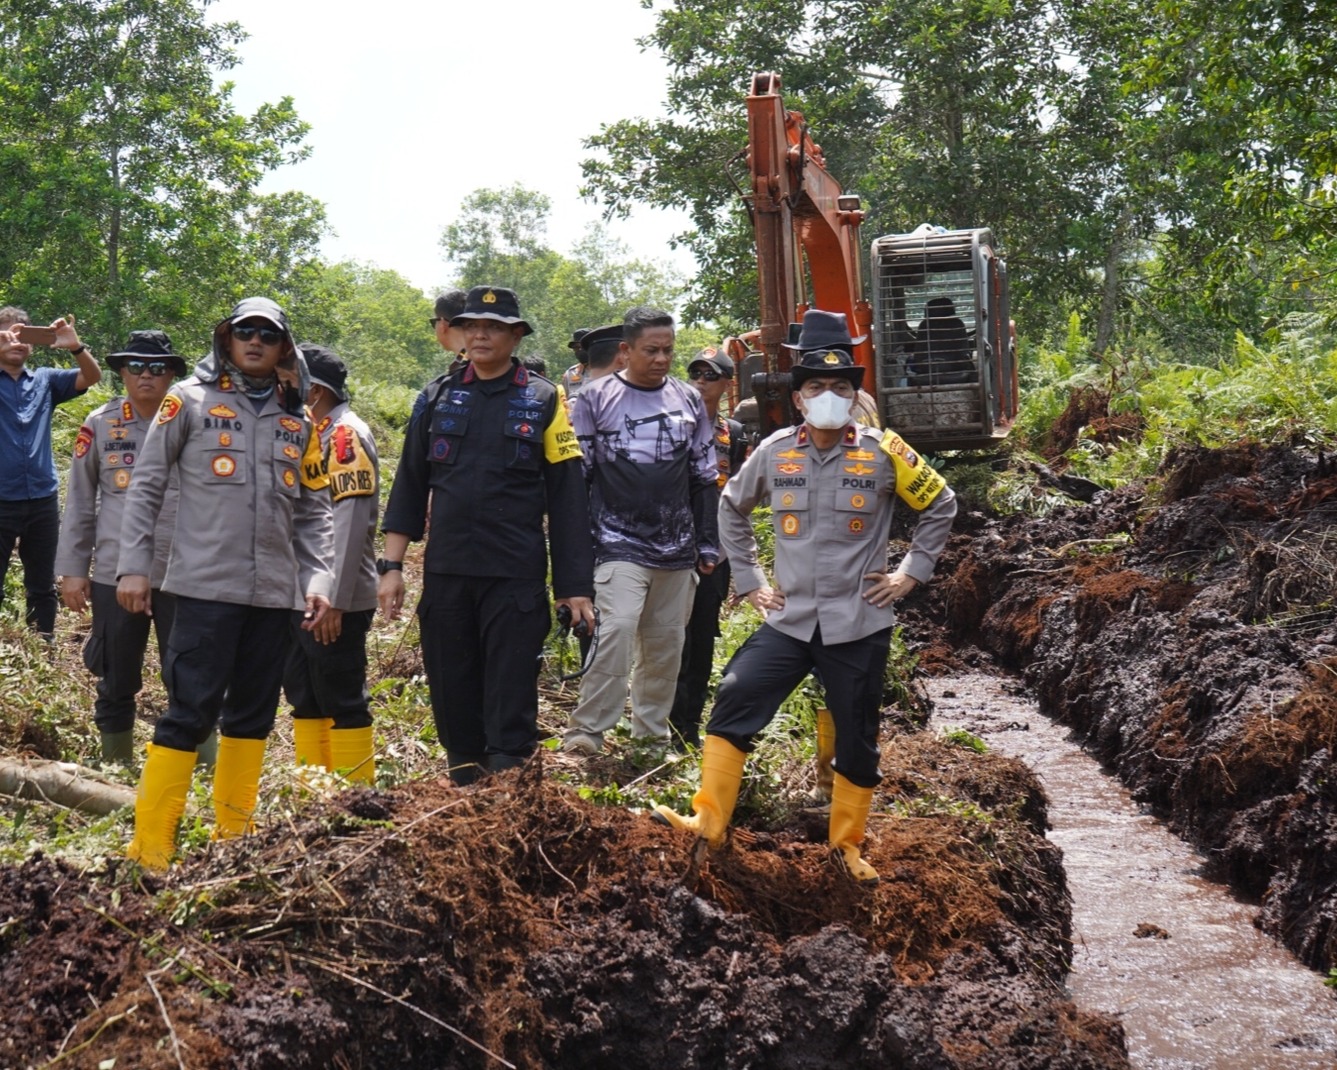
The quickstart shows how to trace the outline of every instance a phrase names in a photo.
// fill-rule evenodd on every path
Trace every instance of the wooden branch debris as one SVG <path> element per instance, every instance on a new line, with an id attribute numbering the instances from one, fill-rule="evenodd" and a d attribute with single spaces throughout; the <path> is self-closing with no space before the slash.
<path id="1" fill-rule="evenodd" d="M 47 760 L 28 760 L 0 758 L 0 794 L 52 803 L 93 814 L 106 815 L 134 804 L 136 792 L 133 788 L 99 779 L 98 772 L 76 764 Z"/>

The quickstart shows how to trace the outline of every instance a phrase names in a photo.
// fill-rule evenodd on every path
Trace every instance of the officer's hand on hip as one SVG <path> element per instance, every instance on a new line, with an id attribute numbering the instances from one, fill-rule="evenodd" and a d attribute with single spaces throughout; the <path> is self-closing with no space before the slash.
<path id="1" fill-rule="evenodd" d="M 60 589 L 63 603 L 69 609 L 75 612 L 82 613 L 87 611 L 91 589 L 90 580 L 86 577 L 75 577 L 67 576 L 61 578 Z"/>
<path id="2" fill-rule="evenodd" d="M 907 575 L 900 573 L 873 572 L 864 575 L 863 579 L 872 582 L 873 586 L 864 591 L 862 597 L 871 604 L 879 608 L 883 608 L 911 593 L 918 585 L 918 581 Z"/>
<path id="3" fill-rule="evenodd" d="M 302 628 L 315 633 L 332 609 L 328 598 L 319 594 L 307 594 L 306 599 L 306 608 L 303 619 Z"/>
<path id="4" fill-rule="evenodd" d="M 402 570 L 390 570 L 379 578 L 377 597 L 380 610 L 385 617 L 392 621 L 399 619 L 404 600 L 405 591 Z"/>
<path id="5" fill-rule="evenodd" d="M 129 613 L 143 613 L 151 617 L 151 592 L 149 576 L 128 574 L 120 578 L 117 588 L 117 600 L 120 606 Z"/>
<path id="6" fill-rule="evenodd" d="M 331 607 L 313 630 L 313 634 L 316 641 L 323 645 L 330 645 L 339 638 L 342 628 L 342 610 Z"/>
<path id="7" fill-rule="evenodd" d="M 770 611 L 783 609 L 785 602 L 785 596 L 783 591 L 768 586 L 764 586 L 747 593 L 744 597 L 761 615 L 765 619 Z"/>
<path id="8" fill-rule="evenodd" d="M 586 628 L 586 634 L 593 634 L 596 629 L 593 600 L 582 596 L 555 600 L 554 609 L 559 609 L 563 606 L 568 607 L 571 613 L 571 626 L 575 631 L 583 621 Z"/>

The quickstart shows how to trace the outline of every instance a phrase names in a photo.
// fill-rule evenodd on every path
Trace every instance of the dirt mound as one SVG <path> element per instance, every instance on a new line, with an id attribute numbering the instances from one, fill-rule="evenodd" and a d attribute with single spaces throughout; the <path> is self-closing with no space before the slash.
<path id="1" fill-rule="evenodd" d="M 1225 450 L 1183 450 L 1168 458 L 1155 495 L 1145 487 L 1127 487 L 1045 519 L 1008 518 L 951 545 L 940 568 L 947 579 L 922 608 L 906 614 L 911 630 L 942 618 L 953 641 L 978 644 L 1033 684 L 1045 712 L 1072 725 L 1137 794 L 1218 860 L 1223 874 L 1241 890 L 1266 899 L 1261 921 L 1305 960 L 1320 969 L 1337 964 L 1337 802 L 1331 783 L 1337 731 L 1337 608 L 1337 484 L 1324 457 L 1306 451 L 1245 444 Z"/>
<path id="2" fill-rule="evenodd" d="M 213 1067 L 916 1067 L 1125 1067 L 1121 1029 L 1108 1019 L 1079 1013 L 1059 995 L 1067 952 L 1068 910 L 1059 857 L 1033 827 L 1043 821 L 1043 796 L 1024 767 L 995 757 L 973 772 L 943 744 L 921 739 L 893 748 L 893 783 L 912 801 L 893 814 L 885 797 L 872 821 L 866 854 L 885 878 L 873 892 L 856 889 L 829 861 L 825 847 L 782 832 L 740 829 L 725 850 L 694 859 L 689 839 L 639 816 L 591 805 L 544 775 L 541 761 L 467 790 L 431 780 L 397 793 L 351 792 L 313 808 L 290 826 L 215 848 L 163 879 L 136 884 L 128 863 L 89 878 L 42 859 L 0 874 L 0 972 L 0 1064 L 37 1066 L 59 1055 L 62 1066 Z"/>

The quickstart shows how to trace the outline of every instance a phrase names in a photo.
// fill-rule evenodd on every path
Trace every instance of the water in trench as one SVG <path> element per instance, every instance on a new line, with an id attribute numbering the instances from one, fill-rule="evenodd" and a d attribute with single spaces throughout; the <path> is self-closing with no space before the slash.
<path id="1" fill-rule="evenodd" d="M 1206 859 L 1134 804 L 1124 787 L 1073 741 L 1064 727 L 1043 716 L 1013 682 L 983 674 L 960 674 L 927 681 L 935 703 L 934 728 L 963 728 L 983 738 L 992 750 L 1022 759 L 1040 776 L 1050 799 L 1051 840 L 1062 848 L 1073 904 L 1074 963 L 1067 987 L 1079 1007 L 1117 1014 L 1125 1026 L 1132 1065 L 1140 1070 L 1328 1070 L 1337 1069 L 1337 996 L 1310 970 L 1253 926 L 1254 908 L 1233 898 L 1225 887 L 1200 876 Z"/>

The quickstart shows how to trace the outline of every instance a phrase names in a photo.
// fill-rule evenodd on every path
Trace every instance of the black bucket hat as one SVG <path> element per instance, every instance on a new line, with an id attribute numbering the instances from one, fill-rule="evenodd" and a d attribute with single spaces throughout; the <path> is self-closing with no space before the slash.
<path id="1" fill-rule="evenodd" d="M 587 335 L 591 333 L 591 329 L 587 328 L 578 328 L 573 331 L 571 340 L 567 343 L 567 347 L 578 354 L 585 350 L 585 344 L 584 340 Z"/>
<path id="2" fill-rule="evenodd" d="M 850 352 L 844 348 L 803 350 L 798 362 L 791 366 L 790 372 L 792 387 L 797 390 L 806 379 L 831 377 L 848 379 L 857 388 L 861 387 L 865 368 L 855 363 Z"/>
<path id="3" fill-rule="evenodd" d="M 463 321 L 482 319 L 492 320 L 511 325 L 518 325 L 524 328 L 523 335 L 533 334 L 533 328 L 520 316 L 518 298 L 514 291 L 502 287 L 478 286 L 472 288 L 468 293 L 464 310 L 450 321 L 450 326 L 459 326 Z"/>
<path id="4" fill-rule="evenodd" d="M 185 359 L 172 351 L 172 345 L 169 337 L 165 332 L 158 330 L 139 330 L 131 332 L 124 348 L 108 355 L 107 360 L 110 369 L 119 373 L 127 359 L 140 359 L 148 361 L 164 361 L 172 366 L 177 376 L 185 376 L 187 368 Z"/>
<path id="5" fill-rule="evenodd" d="M 784 342 L 785 347 L 802 351 L 813 350 L 825 350 L 841 346 L 850 348 L 864 341 L 866 336 L 851 338 L 845 313 L 835 313 L 817 309 L 811 309 L 805 312 L 796 340 Z M 790 329 L 790 339 L 794 338 L 792 323 Z"/>

